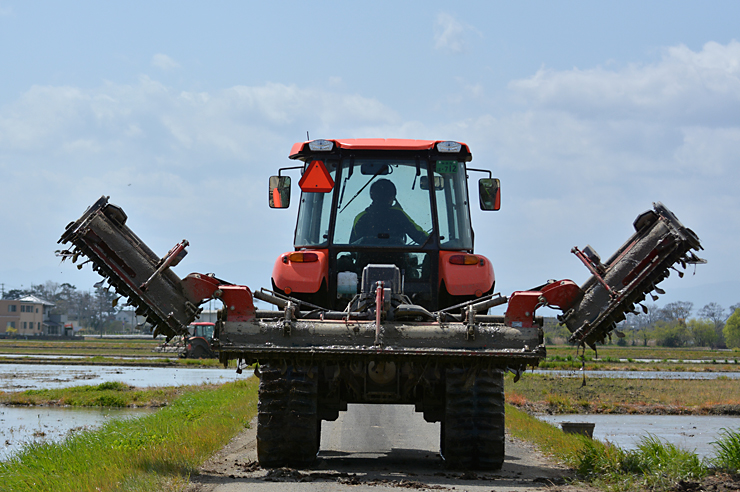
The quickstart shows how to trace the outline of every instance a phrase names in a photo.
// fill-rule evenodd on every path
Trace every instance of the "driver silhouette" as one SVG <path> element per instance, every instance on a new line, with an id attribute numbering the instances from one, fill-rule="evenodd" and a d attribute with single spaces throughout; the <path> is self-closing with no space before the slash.
<path id="1" fill-rule="evenodd" d="M 396 187 L 389 179 L 380 179 L 370 186 L 370 195 L 372 202 L 367 208 L 356 216 L 354 222 L 350 237 L 351 244 L 361 241 L 367 244 L 406 244 L 406 236 L 418 244 L 423 244 L 427 238 L 427 233 L 408 216 L 396 199 Z"/>

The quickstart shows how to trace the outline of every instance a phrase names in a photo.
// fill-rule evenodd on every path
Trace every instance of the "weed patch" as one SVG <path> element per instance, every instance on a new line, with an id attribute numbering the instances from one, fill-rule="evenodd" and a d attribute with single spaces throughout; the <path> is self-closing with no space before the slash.
<path id="1" fill-rule="evenodd" d="M 712 443 L 715 449 L 715 457 L 710 462 L 715 468 L 731 473 L 736 473 L 740 471 L 740 431 L 734 431 L 726 429 L 722 429 L 721 434 L 721 438 L 717 441 Z"/>

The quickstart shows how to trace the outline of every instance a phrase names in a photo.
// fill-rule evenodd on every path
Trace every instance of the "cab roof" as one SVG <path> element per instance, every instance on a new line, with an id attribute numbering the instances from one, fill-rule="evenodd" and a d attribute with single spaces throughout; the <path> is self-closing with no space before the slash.
<path id="1" fill-rule="evenodd" d="M 343 149 L 368 150 L 388 150 L 411 151 L 432 150 L 437 143 L 444 142 L 441 140 L 425 140 L 403 139 L 384 139 L 377 138 L 373 139 L 324 139 L 333 143 L 335 147 Z M 308 145 L 311 141 L 295 143 L 292 147 L 289 157 L 294 160 L 301 155 L 310 152 Z M 467 144 L 460 142 L 461 146 L 460 154 L 471 154 Z"/>

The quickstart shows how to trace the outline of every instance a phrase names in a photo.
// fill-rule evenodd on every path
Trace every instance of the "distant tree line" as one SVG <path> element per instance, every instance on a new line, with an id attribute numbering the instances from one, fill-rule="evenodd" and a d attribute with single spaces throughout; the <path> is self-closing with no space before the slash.
<path id="1" fill-rule="evenodd" d="M 3 299 L 19 299 L 28 295 L 32 295 L 54 304 L 50 314 L 67 315 L 68 321 L 77 321 L 78 325 L 86 329 L 99 333 L 121 330 L 121 322 L 115 320 L 115 316 L 125 306 L 117 304 L 118 296 L 101 285 L 96 285 L 91 291 L 83 291 L 68 283 L 59 283 L 48 281 L 43 284 L 33 285 L 28 289 L 13 289 L 4 293 Z"/>
<path id="2" fill-rule="evenodd" d="M 612 334 L 612 343 L 619 345 L 645 346 L 652 344 L 668 347 L 684 347 L 689 346 L 719 348 L 731 348 L 740 347 L 740 303 L 733 305 L 726 309 L 714 302 L 705 305 L 694 314 L 694 306 L 692 302 L 676 301 L 662 307 L 646 303 L 637 306 L 638 312 L 628 314 L 625 320 L 616 328 L 620 335 Z M 567 338 L 570 332 L 564 327 L 553 323 L 545 326 L 545 333 L 549 343 L 561 338 Z"/>

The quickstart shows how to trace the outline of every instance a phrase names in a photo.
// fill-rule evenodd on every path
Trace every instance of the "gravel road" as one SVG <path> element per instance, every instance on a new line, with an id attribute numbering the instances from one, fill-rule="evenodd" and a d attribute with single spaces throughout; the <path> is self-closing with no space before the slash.
<path id="1" fill-rule="evenodd" d="M 568 470 L 548 460 L 527 443 L 507 438 L 506 463 L 500 472 L 467 473 L 446 470 L 438 453 L 439 437 L 439 424 L 429 424 L 409 406 L 351 405 L 335 422 L 323 422 L 321 448 L 317 462 L 311 469 L 297 470 L 286 468 L 270 470 L 260 469 L 256 462 L 256 421 L 201 467 L 199 475 L 192 476 L 187 492 L 225 492 L 246 491 L 275 492 L 311 491 L 348 492 L 394 490 L 405 488 L 426 490 L 485 491 L 527 492 L 532 491 L 587 491 L 591 489 L 563 484 Z"/>

